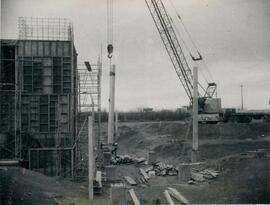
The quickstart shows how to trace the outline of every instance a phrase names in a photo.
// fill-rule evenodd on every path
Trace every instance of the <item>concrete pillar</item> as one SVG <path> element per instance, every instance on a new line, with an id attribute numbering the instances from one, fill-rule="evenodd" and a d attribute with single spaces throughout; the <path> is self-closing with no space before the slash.
<path id="1" fill-rule="evenodd" d="M 88 189 L 89 195 L 89 200 L 92 201 L 94 197 L 93 190 L 94 171 L 94 150 L 93 137 L 94 139 L 93 132 L 93 120 L 94 122 L 93 116 L 88 116 L 88 167 L 89 165 L 88 172 L 88 179 L 89 185 Z"/>
<path id="2" fill-rule="evenodd" d="M 116 111 L 115 114 L 115 136 L 118 137 L 118 111 Z"/>
<path id="3" fill-rule="evenodd" d="M 192 115 L 193 121 L 193 140 L 192 149 L 195 151 L 199 150 L 198 149 L 198 67 L 195 66 L 193 69 L 193 117 Z"/>
<path id="4" fill-rule="evenodd" d="M 198 160 L 198 151 L 196 150 L 191 150 L 191 161 L 192 163 L 196 163 Z"/>
<path id="5" fill-rule="evenodd" d="M 109 107 L 108 124 L 108 144 L 113 144 L 114 140 L 114 111 L 115 93 L 115 65 L 111 65 L 110 70 L 110 85 L 109 102 Z"/>

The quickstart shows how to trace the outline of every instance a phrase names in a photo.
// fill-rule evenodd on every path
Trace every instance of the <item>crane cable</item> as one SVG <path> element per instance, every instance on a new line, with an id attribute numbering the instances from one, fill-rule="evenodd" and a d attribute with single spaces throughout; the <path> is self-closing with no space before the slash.
<path id="1" fill-rule="evenodd" d="M 171 5 L 173 8 L 178 18 L 178 19 L 182 25 L 192 44 L 195 49 L 201 58 L 201 55 L 199 51 L 198 47 L 192 38 L 190 33 L 186 27 L 180 15 L 172 1 L 173 0 L 169 0 Z M 205 67 L 208 74 L 212 81 L 213 81 L 213 77 L 211 73 L 208 68 L 207 64 L 206 63 L 203 59 L 202 57 L 201 59 Z M 190 56 L 192 57 L 192 53 L 191 55 L 190 49 L 187 50 L 190 52 Z M 206 81 L 208 82 L 207 79 Z"/>
<path id="2" fill-rule="evenodd" d="M 107 0 L 107 44 L 108 58 L 110 59 L 112 58 L 113 48 L 113 0 Z"/>
<path id="3" fill-rule="evenodd" d="M 179 20 L 188 36 L 188 37 L 190 40 L 193 46 L 196 50 L 199 55 L 200 55 L 200 53 L 196 45 L 191 36 L 191 34 L 190 34 L 182 20 L 182 19 L 175 6 L 172 1 L 173 0 L 169 0 L 171 5 L 173 8 Z M 191 52 L 190 55 L 192 56 Z"/>
<path id="4" fill-rule="evenodd" d="M 191 52 L 190 48 L 189 48 L 184 40 L 181 35 L 180 32 L 177 27 L 176 27 L 174 22 L 172 18 L 170 16 L 169 18 L 170 20 L 172 24 L 173 24 L 176 31 L 178 35 L 178 36 L 183 44 L 186 50 L 190 53 L 191 53 Z M 209 83 L 206 77 L 203 72 L 202 73 L 200 69 L 199 71 L 202 75 L 204 80 L 205 80 L 207 84 Z M 205 89 L 199 82 L 199 86 L 203 89 L 201 90 L 205 91 Z M 193 62 L 195 62 L 198 67 L 198 64 L 196 60 Z"/>

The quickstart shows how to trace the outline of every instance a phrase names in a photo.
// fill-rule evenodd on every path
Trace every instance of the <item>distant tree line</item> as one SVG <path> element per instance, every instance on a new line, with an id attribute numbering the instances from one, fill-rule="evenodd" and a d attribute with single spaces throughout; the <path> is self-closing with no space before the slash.
<path id="1" fill-rule="evenodd" d="M 161 110 L 146 112 L 142 110 L 130 111 L 122 112 L 118 112 L 118 120 L 121 122 L 142 121 L 178 121 L 185 120 L 189 118 L 190 118 L 190 114 L 188 111 L 180 109 L 174 110 L 163 109 Z M 101 113 L 101 121 L 103 122 L 107 122 L 108 120 L 108 112 L 104 109 Z M 87 115 L 90 113 L 81 113 L 81 116 Z M 95 116 L 96 120 L 98 119 L 97 113 Z"/>

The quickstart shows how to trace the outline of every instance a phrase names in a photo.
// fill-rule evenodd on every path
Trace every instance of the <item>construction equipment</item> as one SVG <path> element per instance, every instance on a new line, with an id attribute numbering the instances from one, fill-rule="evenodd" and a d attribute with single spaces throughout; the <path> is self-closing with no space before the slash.
<path id="1" fill-rule="evenodd" d="M 151 15 L 165 47 L 172 63 L 180 81 L 191 103 L 193 103 L 193 83 L 193 77 L 192 72 L 189 66 L 186 58 L 180 44 L 173 25 L 172 20 L 167 11 L 162 1 L 163 0 L 145 0 Z M 199 90 L 199 97 L 198 101 L 199 107 L 199 122 L 211 123 L 215 123 L 220 121 L 222 115 L 221 108 L 221 99 L 214 97 L 217 87 L 216 83 L 208 83 L 206 90 L 199 82 L 200 87 L 202 90 L 202 94 Z M 193 61 L 199 61 L 203 59 L 201 55 L 198 50 L 198 57 L 194 57 L 191 52 L 190 55 Z"/>

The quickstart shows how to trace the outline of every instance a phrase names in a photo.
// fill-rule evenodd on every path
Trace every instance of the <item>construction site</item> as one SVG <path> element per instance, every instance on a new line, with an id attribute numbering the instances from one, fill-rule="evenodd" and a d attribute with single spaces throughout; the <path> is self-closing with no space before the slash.
<path id="1" fill-rule="evenodd" d="M 105 45 L 101 44 L 100 49 L 86 46 L 89 53 L 96 53 L 97 59 L 93 62 L 79 56 L 81 52 L 75 44 L 82 37 L 85 45 L 87 40 L 82 28 L 73 24 L 72 19 L 59 17 L 17 17 L 17 38 L 6 36 L 0 38 L 0 205 L 141 205 L 214 204 L 270 204 L 270 100 L 258 103 L 254 97 L 255 104 L 263 104 L 263 109 L 246 108 L 245 94 L 246 90 L 239 75 L 238 104 L 227 106 L 230 99 L 225 99 L 218 91 L 219 83 L 205 78 L 206 64 L 207 59 L 196 44 L 189 29 L 178 12 L 177 3 L 173 4 L 174 0 L 142 0 L 143 8 L 157 41 L 153 43 L 159 46 L 163 53 L 151 61 L 168 62 L 168 68 L 161 68 L 176 78 L 179 85 L 175 90 L 180 90 L 182 102 L 176 102 L 177 106 L 174 110 L 158 101 L 154 102 L 160 106 L 146 104 L 142 109 L 136 109 L 142 104 L 132 104 L 130 97 L 137 93 L 128 86 L 132 79 L 141 92 L 152 86 L 146 85 L 139 85 L 141 81 L 133 76 L 129 67 L 124 68 L 131 78 L 127 78 L 117 69 L 121 66 L 120 41 L 127 42 L 134 37 L 125 36 L 126 39 L 117 39 L 118 26 L 124 27 L 124 21 L 115 24 L 115 17 L 120 10 L 119 1 L 109 0 L 99 4 L 105 7 L 106 29 Z M 268 94 L 265 98 L 270 99 L 269 83 L 265 82 L 259 90 L 268 90 Z M 124 98 L 117 97 L 125 88 L 131 94 Z M 171 101 L 171 92 L 166 90 L 167 96 L 160 96 L 167 101 Z M 152 72 L 159 69 L 144 62 L 145 66 Z M 155 77 L 149 77 L 149 84 L 155 84 Z M 120 106 L 130 103 L 131 111 Z M 108 101 L 103 102 L 106 90 L 108 94 Z M 116 86 L 120 79 L 125 85 Z M 134 49 L 135 53 L 148 53 Z M 100 19 L 90 19 L 98 23 Z M 1 12 L 8 7 L 2 6 Z M 98 30 L 90 29 L 93 34 Z M 145 102 L 152 97 L 147 96 Z M 211 7 L 211 1 L 206 5 Z M 138 103 L 145 98 L 139 98 Z M 170 84 L 166 82 L 163 87 Z M 122 105 L 119 99 L 123 99 Z"/>

